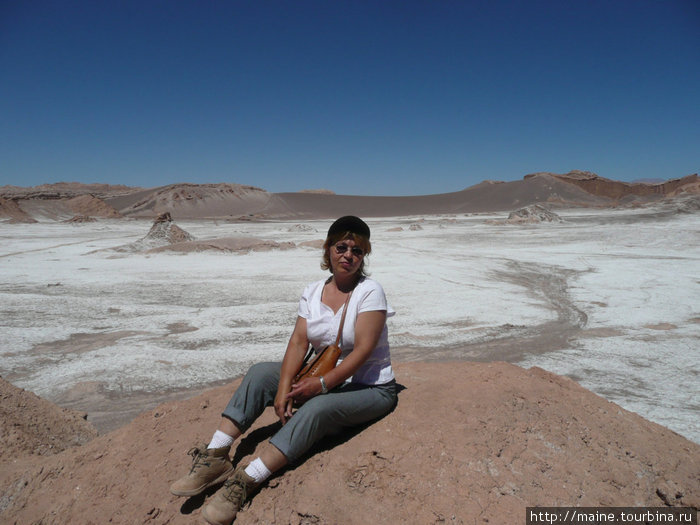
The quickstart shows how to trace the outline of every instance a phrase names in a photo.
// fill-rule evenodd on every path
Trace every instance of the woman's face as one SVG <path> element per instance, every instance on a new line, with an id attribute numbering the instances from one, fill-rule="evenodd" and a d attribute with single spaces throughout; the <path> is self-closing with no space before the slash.
<path id="1" fill-rule="evenodd" d="M 331 270 L 333 274 L 338 276 L 355 274 L 359 270 L 363 260 L 364 254 L 361 248 L 351 239 L 345 239 L 339 241 L 329 247 L 330 255 Z"/>

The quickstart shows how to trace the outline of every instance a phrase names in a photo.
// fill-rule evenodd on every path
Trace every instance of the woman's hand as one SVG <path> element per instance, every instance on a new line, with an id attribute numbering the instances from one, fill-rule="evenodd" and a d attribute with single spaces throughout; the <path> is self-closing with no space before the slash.
<path id="1" fill-rule="evenodd" d="M 287 399 L 287 394 L 281 394 L 278 392 L 275 398 L 274 403 L 274 408 L 277 415 L 280 421 L 283 425 L 287 422 L 292 415 L 293 400 Z"/>
<path id="2" fill-rule="evenodd" d="M 292 384 L 290 392 L 285 396 L 289 403 L 297 402 L 297 404 L 301 404 L 322 392 L 322 387 L 320 379 L 321 378 L 313 377 L 304 379 L 298 383 Z"/>
<path id="3" fill-rule="evenodd" d="M 288 395 L 292 389 L 291 384 L 295 375 L 301 366 L 309 344 L 306 333 L 307 332 L 306 321 L 303 317 L 298 317 L 295 327 L 287 347 L 280 372 L 280 381 L 274 403 L 275 412 L 283 426 L 287 422 L 292 415 L 293 400 L 288 398 Z"/>

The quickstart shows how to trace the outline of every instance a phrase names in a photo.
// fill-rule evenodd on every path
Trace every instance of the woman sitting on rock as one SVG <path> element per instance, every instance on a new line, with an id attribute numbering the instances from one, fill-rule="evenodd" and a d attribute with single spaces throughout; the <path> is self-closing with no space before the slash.
<path id="1" fill-rule="evenodd" d="M 297 320 L 282 362 L 257 364 L 251 367 L 222 414 L 220 425 L 206 449 L 195 449 L 191 452 L 194 458 L 190 473 L 171 485 L 171 493 L 180 496 L 193 496 L 218 483 L 226 482 L 202 510 L 203 517 L 211 524 L 230 524 L 253 489 L 286 464 L 298 461 L 313 444 L 326 435 L 382 417 L 394 408 L 397 397 L 389 350 L 386 319 L 395 312 L 388 306 L 382 286 L 364 273 L 365 256 L 371 251 L 369 226 L 356 216 L 344 216 L 332 223 L 325 241 L 322 268 L 331 270 L 331 277 L 308 285 L 301 296 Z M 234 468 L 229 458 L 231 446 L 249 428 L 266 407 L 273 405 L 282 426 L 266 444 L 261 454 L 248 465 Z M 342 352 L 338 365 L 324 376 L 307 378 L 295 383 L 294 378 L 301 366 L 309 345 L 318 350 L 335 343 L 344 311 L 345 316 L 340 345 Z"/>

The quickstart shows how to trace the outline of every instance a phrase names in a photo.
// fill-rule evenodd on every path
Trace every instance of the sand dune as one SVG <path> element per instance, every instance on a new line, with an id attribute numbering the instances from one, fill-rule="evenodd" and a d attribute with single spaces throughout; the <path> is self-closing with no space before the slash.
<path id="1" fill-rule="evenodd" d="M 217 192 L 217 188 L 205 188 L 204 192 L 180 185 L 159 190 L 147 196 L 137 205 L 119 209 L 125 215 L 142 215 L 147 211 L 168 209 L 175 218 L 251 217 L 273 219 L 310 219 L 327 218 L 347 214 L 352 214 L 367 217 L 409 216 L 419 214 L 445 214 L 502 211 L 510 210 L 540 202 L 559 204 L 593 206 L 609 205 L 611 200 L 592 195 L 579 188 L 548 175 L 540 175 L 519 181 L 506 183 L 483 183 L 459 192 L 407 197 L 340 195 L 307 192 L 273 194 L 254 189 L 232 191 L 229 195 Z M 118 201 L 110 200 L 114 206 Z"/>
<path id="2" fill-rule="evenodd" d="M 92 217 L 115 218 L 121 217 L 121 215 L 116 209 L 109 205 L 101 199 L 96 197 L 93 195 L 86 194 L 84 195 L 80 195 L 70 199 L 67 203 L 73 212 L 77 214 Z"/>

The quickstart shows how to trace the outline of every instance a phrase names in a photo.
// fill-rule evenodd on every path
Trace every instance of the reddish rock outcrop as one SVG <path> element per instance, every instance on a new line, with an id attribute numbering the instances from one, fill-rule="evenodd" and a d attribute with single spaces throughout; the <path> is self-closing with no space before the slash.
<path id="1" fill-rule="evenodd" d="M 561 181 L 573 184 L 593 195 L 618 200 L 628 196 L 639 196 L 643 197 L 654 196 L 664 196 L 676 194 L 685 186 L 691 186 L 698 183 L 698 174 L 689 175 L 685 177 L 654 184 L 640 183 L 630 183 L 603 178 L 591 172 L 574 170 L 566 174 L 547 174 Z M 525 175 L 525 179 L 531 178 L 541 174 Z"/>
<path id="2" fill-rule="evenodd" d="M 401 390 L 396 410 L 371 426 L 324 440 L 297 468 L 290 468 L 268 482 L 237 517 L 236 524 L 269 523 L 356 523 L 471 523 L 523 524 L 526 506 L 700 506 L 700 446 L 672 432 L 595 395 L 570 380 L 535 368 L 529 370 L 503 363 L 406 363 L 395 366 Z M 176 498 L 168 493 L 169 484 L 189 469 L 188 448 L 209 439 L 218 422 L 220 413 L 238 381 L 185 401 L 169 402 L 145 413 L 125 427 L 38 462 L 31 457 L 16 457 L 0 467 L 0 520 L 4 523 L 95 523 L 189 524 L 199 519 L 200 509 L 213 490 L 197 498 Z M 276 427 L 276 419 L 270 408 L 239 444 L 233 461 L 246 463 Z"/>
<path id="3" fill-rule="evenodd" d="M 13 461 L 17 458 L 29 455 L 47 456 L 61 452 L 68 448 L 86 443 L 97 436 L 97 430 L 85 419 L 87 415 L 59 407 L 37 396 L 33 393 L 19 388 L 0 378 L 0 464 Z"/>
<path id="4" fill-rule="evenodd" d="M 218 184 L 200 184 L 180 183 L 133 193 L 130 195 L 113 199 L 108 202 L 119 209 L 123 214 L 129 216 L 150 216 L 167 211 L 177 218 L 205 218 L 231 216 L 259 212 L 270 199 L 270 194 L 264 190 L 251 186 L 224 183 Z"/>
<path id="5" fill-rule="evenodd" d="M 121 214 L 115 209 L 103 200 L 91 195 L 81 195 L 68 200 L 67 203 L 71 210 L 73 210 L 76 214 L 84 216 L 108 218 L 120 218 Z"/>
<path id="6" fill-rule="evenodd" d="M 11 186 L 0 186 L 0 218 L 4 215 L 2 208 L 7 207 L 3 203 L 8 201 L 15 204 L 14 214 L 21 213 L 22 217 L 14 216 L 15 222 L 36 222 L 34 217 L 40 217 L 55 220 L 64 220 L 68 214 L 108 218 L 117 218 L 122 216 L 117 210 L 105 202 L 104 198 L 135 191 L 137 189 L 124 186 L 113 186 L 102 184 L 57 183 L 26 188 Z"/>
<path id="7" fill-rule="evenodd" d="M 87 184 L 75 182 L 57 182 L 59 183 L 46 184 L 30 187 L 23 187 L 7 185 L 5 186 L 0 186 L 0 197 L 23 199 L 43 199 L 47 200 L 56 199 L 69 199 L 83 195 L 92 195 L 101 199 L 114 196 L 132 193 L 141 189 L 122 185 L 96 184 Z"/>
<path id="8" fill-rule="evenodd" d="M 37 221 L 24 211 L 14 199 L 7 199 L 0 197 L 0 218 L 4 218 L 9 219 L 10 222 L 19 223 L 36 223 Z"/>

